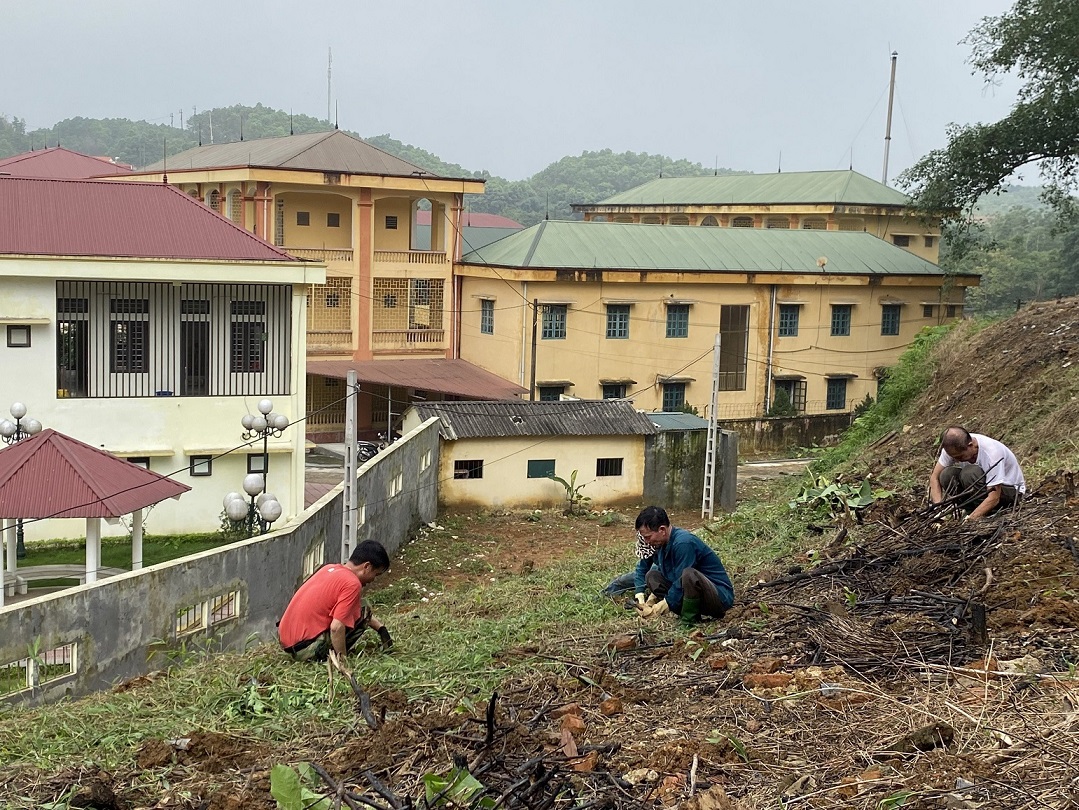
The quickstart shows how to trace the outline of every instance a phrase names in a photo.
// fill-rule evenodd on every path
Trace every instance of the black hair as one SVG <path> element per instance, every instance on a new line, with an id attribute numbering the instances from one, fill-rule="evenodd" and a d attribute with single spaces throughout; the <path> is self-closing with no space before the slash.
<path id="1" fill-rule="evenodd" d="M 368 562 L 377 571 L 385 571 L 389 569 L 390 565 L 388 554 L 385 548 L 378 541 L 366 540 L 357 545 L 349 557 L 349 562 L 357 566 Z"/>
<path id="2" fill-rule="evenodd" d="M 968 447 L 972 443 L 972 438 L 969 432 L 964 428 L 960 426 L 950 426 L 942 433 L 941 440 L 941 445 L 944 450 L 961 451 Z"/>
<path id="3" fill-rule="evenodd" d="M 635 525 L 635 529 L 639 530 L 644 527 L 652 531 L 657 531 L 661 526 L 670 526 L 670 521 L 666 512 L 663 508 L 656 506 L 649 506 L 640 512 L 636 519 Z"/>

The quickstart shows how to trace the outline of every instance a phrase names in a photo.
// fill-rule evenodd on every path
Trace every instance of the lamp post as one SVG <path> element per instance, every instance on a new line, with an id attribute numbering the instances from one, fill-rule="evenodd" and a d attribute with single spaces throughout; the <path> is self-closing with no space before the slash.
<path id="1" fill-rule="evenodd" d="M 244 430 L 241 437 L 245 440 L 251 440 L 261 437 L 263 445 L 263 487 L 268 476 L 269 461 L 268 450 L 268 439 L 271 435 L 276 438 L 281 436 L 283 432 L 289 425 L 289 417 L 273 412 L 273 402 L 269 399 L 261 399 L 258 404 L 259 415 L 246 414 L 240 419 Z"/>
<path id="2" fill-rule="evenodd" d="M 15 422 L 5 419 L 0 422 L 0 437 L 6 444 L 11 445 L 37 434 L 42 430 L 42 425 L 38 420 L 26 417 L 27 409 L 23 403 L 16 402 L 11 405 L 9 411 Z M 16 523 L 16 559 L 23 559 L 26 555 L 23 527 L 23 523 L 20 518 Z"/>
<path id="3" fill-rule="evenodd" d="M 283 508 L 275 496 L 265 491 L 265 475 L 260 473 L 250 473 L 244 478 L 243 488 L 249 499 L 236 492 L 229 492 L 223 500 L 225 514 L 237 530 L 242 529 L 249 538 L 268 531 L 270 525 L 282 516 Z"/>

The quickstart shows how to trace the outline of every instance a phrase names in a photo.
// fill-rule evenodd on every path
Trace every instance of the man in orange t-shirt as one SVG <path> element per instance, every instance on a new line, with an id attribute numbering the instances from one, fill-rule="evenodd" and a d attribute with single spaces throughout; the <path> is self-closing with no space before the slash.
<path id="1" fill-rule="evenodd" d="M 325 660 L 331 648 L 343 659 L 368 626 L 378 632 L 384 649 L 389 649 L 393 642 L 388 630 L 361 602 L 362 587 L 389 570 L 388 554 L 380 543 L 369 540 L 359 544 L 345 563 L 324 565 L 301 585 L 290 601 L 278 625 L 279 638 L 282 648 L 297 661 Z"/>

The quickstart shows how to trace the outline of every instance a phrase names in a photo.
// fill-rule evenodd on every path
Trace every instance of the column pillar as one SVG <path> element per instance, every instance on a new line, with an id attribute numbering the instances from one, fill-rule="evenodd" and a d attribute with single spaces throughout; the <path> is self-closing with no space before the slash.
<path id="1" fill-rule="evenodd" d="M 132 513 L 132 570 L 140 570 L 143 565 L 143 510 L 139 509 Z"/>
<path id="2" fill-rule="evenodd" d="M 354 231 L 355 280 L 354 299 L 357 303 L 356 333 L 354 359 L 359 360 L 372 360 L 372 311 L 375 305 L 382 302 L 373 302 L 373 273 L 372 269 L 374 248 L 373 239 L 373 212 L 374 206 L 370 188 L 361 188 L 359 198 L 356 203 Z"/>
<path id="3" fill-rule="evenodd" d="M 86 518 L 86 583 L 97 582 L 98 570 L 100 566 L 100 543 L 101 527 L 99 518 Z"/>

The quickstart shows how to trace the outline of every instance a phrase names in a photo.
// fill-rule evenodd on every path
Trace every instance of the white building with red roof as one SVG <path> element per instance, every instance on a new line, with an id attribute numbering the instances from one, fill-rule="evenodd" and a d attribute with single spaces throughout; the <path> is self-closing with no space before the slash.
<path id="1" fill-rule="evenodd" d="M 274 436 L 245 445 L 242 416 L 259 414 L 259 401 L 271 399 L 275 411 L 294 421 L 304 417 L 307 295 L 312 285 L 325 283 L 325 265 L 297 260 L 170 185 L 0 176 L 0 419 L 11 402 L 26 403 L 29 415 L 46 425 L 192 487 L 182 504 L 170 500 L 155 507 L 145 520 L 153 534 L 212 531 L 219 527 L 223 495 L 240 489 L 247 473 L 267 471 L 267 488 L 282 503 L 284 520 L 303 509 L 304 433 L 302 424 L 292 424 Z M 82 536 L 80 521 L 53 520 L 26 524 L 27 538 Z"/>

